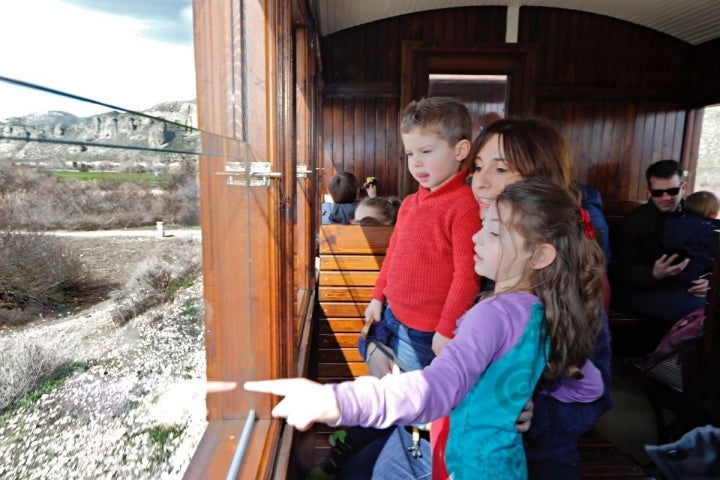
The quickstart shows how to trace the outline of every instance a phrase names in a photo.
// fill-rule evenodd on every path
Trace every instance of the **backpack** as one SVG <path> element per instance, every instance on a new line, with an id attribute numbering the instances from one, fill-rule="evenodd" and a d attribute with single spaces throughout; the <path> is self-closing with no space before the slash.
<path id="1" fill-rule="evenodd" d="M 646 361 L 645 370 L 648 375 L 678 391 L 683 392 L 687 386 L 698 373 L 704 329 L 705 307 L 701 307 L 691 312 L 675 322 L 658 344 L 653 353 L 649 355 Z"/>

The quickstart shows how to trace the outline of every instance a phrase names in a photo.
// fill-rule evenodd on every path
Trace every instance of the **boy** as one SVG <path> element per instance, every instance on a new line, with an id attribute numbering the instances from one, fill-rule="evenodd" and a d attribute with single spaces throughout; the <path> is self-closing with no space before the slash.
<path id="1" fill-rule="evenodd" d="M 420 369 L 429 364 L 432 359 L 453 336 L 457 321 L 473 304 L 479 289 L 479 280 L 473 270 L 473 248 L 471 237 L 480 227 L 477 203 L 466 181 L 468 173 L 463 164 L 471 148 L 471 119 L 466 107 L 457 100 L 446 97 L 430 97 L 409 104 L 403 112 L 400 123 L 401 134 L 410 173 L 420 184 L 418 191 L 403 200 L 382 268 L 365 315 L 367 320 L 384 321 L 393 334 L 389 345 L 402 365 L 411 370 Z"/>
<path id="2" fill-rule="evenodd" d="M 453 337 L 457 321 L 474 304 L 479 288 L 479 278 L 474 271 L 472 235 L 480 229 L 477 203 L 466 180 L 469 173 L 464 163 L 471 149 L 471 118 L 465 106 L 457 100 L 446 97 L 431 97 L 411 102 L 403 111 L 400 121 L 401 134 L 410 173 L 419 183 L 418 191 L 406 197 L 400 207 L 395 228 L 369 305 L 365 312 L 366 321 L 382 322 L 397 363 L 403 370 L 418 370 L 427 365 Z M 331 435 L 332 455 L 312 471 L 309 478 L 320 478 L 337 473 L 351 456 L 373 440 L 391 432 L 352 427 Z M 390 373 L 393 363 L 376 348 L 370 355 L 378 356 Z"/>
<path id="3" fill-rule="evenodd" d="M 685 199 L 684 206 L 685 215 L 677 218 L 671 218 L 666 221 L 662 236 L 662 245 L 670 252 L 682 252 L 682 257 L 690 259 L 688 265 L 677 275 L 666 279 L 663 285 L 671 289 L 685 291 L 693 285 L 692 281 L 706 276 L 711 271 L 712 259 L 709 251 L 711 238 L 714 230 L 720 229 L 720 222 L 717 218 L 720 210 L 720 200 L 710 191 L 699 191 L 690 195 Z"/>

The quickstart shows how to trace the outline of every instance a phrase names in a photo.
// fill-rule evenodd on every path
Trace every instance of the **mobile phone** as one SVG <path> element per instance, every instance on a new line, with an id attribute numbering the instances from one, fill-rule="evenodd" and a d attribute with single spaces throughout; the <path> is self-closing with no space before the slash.
<path id="1" fill-rule="evenodd" d="M 666 248 L 663 253 L 669 257 L 673 255 L 677 255 L 677 257 L 673 260 L 672 265 L 675 265 L 683 261 L 687 258 L 688 254 L 686 248 Z"/>

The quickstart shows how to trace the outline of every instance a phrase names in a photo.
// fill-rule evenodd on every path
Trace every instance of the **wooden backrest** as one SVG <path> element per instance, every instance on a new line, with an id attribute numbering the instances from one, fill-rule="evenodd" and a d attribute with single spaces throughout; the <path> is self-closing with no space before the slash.
<path id="1" fill-rule="evenodd" d="M 364 323 L 364 312 L 370 301 L 373 289 L 393 230 L 392 226 L 331 225 L 321 225 L 319 241 L 319 264 L 318 289 L 319 315 L 317 333 L 317 349 L 315 356 L 317 363 L 317 377 L 319 381 L 333 381 L 349 379 L 367 373 L 367 369 L 357 349 L 357 337 Z"/>

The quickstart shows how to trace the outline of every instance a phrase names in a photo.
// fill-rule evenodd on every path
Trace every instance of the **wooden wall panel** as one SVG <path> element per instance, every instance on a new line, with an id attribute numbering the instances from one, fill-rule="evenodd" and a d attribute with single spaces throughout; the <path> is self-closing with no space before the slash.
<path id="1" fill-rule="evenodd" d="M 560 131 L 566 142 L 579 180 L 598 189 L 608 205 L 624 200 L 646 200 L 644 172 L 649 165 L 658 160 L 668 158 L 681 159 L 683 130 L 679 125 L 685 124 L 685 111 L 670 107 L 609 103 L 593 103 L 545 102 L 538 105 L 538 115 L 550 120 Z"/>
<path id="2" fill-rule="evenodd" d="M 398 144 L 399 137 L 398 124 L 397 96 L 383 97 L 362 96 L 360 91 L 357 96 L 352 96 L 352 87 L 349 90 L 332 97 L 326 96 L 323 108 L 324 126 L 322 173 L 323 193 L 331 176 L 340 172 L 352 172 L 362 183 L 367 176 L 376 176 L 379 182 L 378 195 L 395 195 L 397 191 L 398 176 L 397 161 L 401 159 Z"/>
<path id="3" fill-rule="evenodd" d="M 571 150 L 579 179 L 598 188 L 608 204 L 622 200 L 641 200 L 645 198 L 644 171 L 651 162 L 665 158 L 680 159 L 686 168 L 692 168 L 696 160 L 693 137 L 697 116 L 693 107 L 712 98 L 720 102 L 720 40 L 695 47 L 667 35 L 630 23 L 592 13 L 540 7 L 524 7 L 520 9 L 519 46 L 534 50 L 536 69 L 533 79 L 535 114 L 547 118 L 561 129 Z M 354 172 L 360 179 L 372 174 L 380 179 L 380 195 L 392 195 L 402 190 L 394 182 L 405 167 L 397 124 L 401 70 L 400 54 L 403 41 L 432 41 L 439 45 L 469 43 L 481 46 L 505 43 L 505 7 L 465 7 L 422 12 L 386 19 L 332 34 L 322 39 L 323 75 L 326 87 L 323 97 L 322 146 L 323 184 L 333 174 L 345 170 Z M 347 128 L 355 142 L 349 142 Z"/>
<path id="4" fill-rule="evenodd" d="M 687 75 L 690 69 L 692 46 L 673 37 L 609 17 L 584 12 L 550 8 L 522 7 L 520 13 L 519 41 L 537 46 L 537 85 L 559 87 L 589 87 L 599 89 L 620 89 L 629 88 L 672 93 L 682 99 L 686 94 Z"/>
<path id="5" fill-rule="evenodd" d="M 700 45 L 694 48 L 693 53 L 693 66 L 691 82 L 692 86 L 692 96 L 693 106 L 700 106 L 716 104 L 720 103 L 720 38 Z"/>

